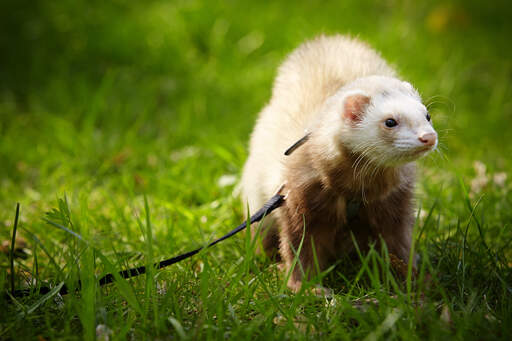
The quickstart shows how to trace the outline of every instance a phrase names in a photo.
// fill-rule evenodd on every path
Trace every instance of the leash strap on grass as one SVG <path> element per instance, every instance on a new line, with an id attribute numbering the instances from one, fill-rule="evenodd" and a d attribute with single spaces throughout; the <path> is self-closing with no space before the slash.
<path id="1" fill-rule="evenodd" d="M 193 256 L 205 248 L 208 248 L 230 237 L 243 230 L 247 227 L 247 221 L 245 221 L 237 227 L 222 237 L 212 242 L 206 246 L 198 248 L 192 251 L 184 253 L 175 257 L 168 259 L 162 261 L 154 264 L 155 268 L 160 269 L 171 265 Z M 263 207 L 250 217 L 250 224 L 260 221 L 264 217 L 283 204 L 285 196 L 277 193 L 263 205 Z M 121 271 L 118 274 L 123 278 L 131 278 L 143 274 L 147 271 L 145 266 L 142 266 Z M 98 285 L 102 286 L 114 282 L 114 275 L 110 273 L 101 278 Z M 29 289 L 20 289 L 13 292 L 13 297 L 21 297 L 30 295 L 32 291 Z M 51 291 L 51 287 L 44 286 L 39 288 L 39 293 L 43 295 Z M 68 287 L 64 284 L 58 292 L 62 295 L 69 293 Z M 82 287 L 80 281 L 78 284 L 78 288 Z"/>

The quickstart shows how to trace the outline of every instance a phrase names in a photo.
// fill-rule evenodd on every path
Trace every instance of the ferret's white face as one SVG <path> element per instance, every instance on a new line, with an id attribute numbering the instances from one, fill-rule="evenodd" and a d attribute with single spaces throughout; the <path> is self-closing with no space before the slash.
<path id="1" fill-rule="evenodd" d="M 409 83 L 390 78 L 373 76 L 369 77 L 371 87 L 349 91 L 340 98 L 343 104 L 342 109 L 342 131 L 339 136 L 343 144 L 356 154 L 365 156 L 380 165 L 389 166 L 406 163 L 415 160 L 436 148 L 438 143 L 437 134 L 432 125 L 431 118 L 417 93 Z"/>

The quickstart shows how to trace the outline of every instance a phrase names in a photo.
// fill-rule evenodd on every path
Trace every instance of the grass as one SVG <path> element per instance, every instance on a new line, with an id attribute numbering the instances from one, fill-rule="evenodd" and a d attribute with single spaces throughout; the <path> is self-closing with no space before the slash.
<path id="1" fill-rule="evenodd" d="M 92 339 L 96 336 L 113 339 L 272 339 L 510 339 L 512 335 L 512 200 L 510 128 L 512 124 L 511 85 L 510 7 L 504 2 L 425 2 L 389 1 L 376 4 L 368 1 L 271 3 L 259 2 L 154 1 L 139 3 L 4 1 L 0 10 L 0 43 L 4 48 L 0 58 L 0 238 L 8 243 L 0 257 L 0 290 L 9 293 L 13 277 L 17 288 L 32 287 L 31 296 L 15 300 L 1 295 L 0 339 Z M 244 204 L 232 196 L 231 178 L 238 178 L 247 154 L 247 141 L 257 113 L 268 100 L 278 63 L 299 43 L 320 33 L 351 33 L 369 42 L 420 90 L 430 109 L 441 138 L 443 153 L 421 161 L 417 195 L 419 212 L 415 230 L 416 252 L 420 255 L 419 280 L 403 280 L 391 273 L 388 255 L 373 250 L 358 262 L 346 260 L 307 285 L 323 281 L 336 291 L 333 299 L 325 300 L 304 293 L 290 294 L 275 264 L 254 254 L 254 246 L 247 237 L 237 236 L 172 267 L 99 288 L 96 281 L 106 273 L 157 261 L 203 245 L 233 228 L 243 219 Z M 17 235 L 26 241 L 26 258 L 15 258 L 15 271 L 11 278 L 9 253 L 17 201 L 21 204 Z M 75 287 L 79 278 L 83 284 L 80 294 L 56 295 L 57 290 L 39 296 L 38 288 L 43 285 Z"/>

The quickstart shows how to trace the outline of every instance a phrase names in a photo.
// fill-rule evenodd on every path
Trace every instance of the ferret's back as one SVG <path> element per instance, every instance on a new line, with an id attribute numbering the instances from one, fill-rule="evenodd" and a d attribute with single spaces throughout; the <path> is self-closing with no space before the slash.
<path id="1" fill-rule="evenodd" d="M 280 67 L 275 81 L 270 105 L 289 107 L 288 112 L 297 119 L 304 115 L 311 114 L 317 106 L 323 103 L 325 99 L 332 95 L 342 86 L 358 78 L 371 75 L 379 75 L 396 77 L 395 71 L 384 61 L 378 53 L 366 44 L 354 38 L 340 35 L 334 36 L 321 36 L 303 44 L 292 53 Z"/>

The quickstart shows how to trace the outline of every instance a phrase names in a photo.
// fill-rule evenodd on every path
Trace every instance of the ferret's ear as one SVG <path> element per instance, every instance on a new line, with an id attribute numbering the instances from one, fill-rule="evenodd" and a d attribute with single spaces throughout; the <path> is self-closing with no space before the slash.
<path id="1" fill-rule="evenodd" d="M 362 120 L 364 112 L 369 104 L 370 102 L 370 98 L 364 94 L 360 93 L 353 93 L 355 94 L 350 94 L 346 96 L 343 102 L 343 116 L 352 122 L 358 122 Z"/>

